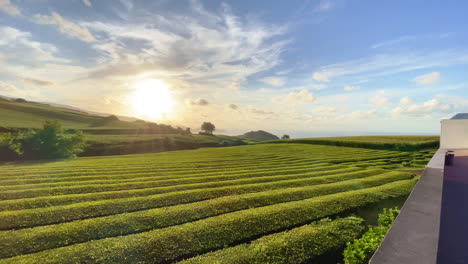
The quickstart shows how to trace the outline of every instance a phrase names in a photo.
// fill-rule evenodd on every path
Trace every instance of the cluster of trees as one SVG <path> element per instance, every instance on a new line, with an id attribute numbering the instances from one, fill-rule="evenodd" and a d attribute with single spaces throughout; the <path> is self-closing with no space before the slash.
<path id="1" fill-rule="evenodd" d="M 201 125 L 201 129 L 203 132 L 198 133 L 201 134 L 212 135 L 216 128 L 215 125 L 210 122 L 205 122 Z"/>
<path id="2" fill-rule="evenodd" d="M 74 157 L 78 154 L 84 151 L 85 143 L 83 132 L 77 130 L 65 132 L 58 121 L 45 121 L 42 128 L 37 130 L 32 129 L 13 134 L 12 133 L 4 134 L 0 140 L 0 152 L 3 158 L 11 160 L 20 158 L 23 159 L 41 159 L 64 158 Z"/>

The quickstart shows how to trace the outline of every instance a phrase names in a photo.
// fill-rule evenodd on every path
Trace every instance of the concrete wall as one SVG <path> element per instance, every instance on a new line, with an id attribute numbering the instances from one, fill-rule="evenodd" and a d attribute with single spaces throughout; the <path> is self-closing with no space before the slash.
<path id="1" fill-rule="evenodd" d="M 456 119 L 452 119 L 448 120 L 441 120 L 441 129 L 440 148 L 449 149 L 464 149 L 468 148 L 468 119 L 462 119 L 458 120 Z"/>
<path id="2" fill-rule="evenodd" d="M 370 261 L 370 264 L 435 264 L 437 261 L 437 253 L 439 234 L 441 204 L 445 155 L 446 149 L 439 149 L 428 164 L 423 174 L 405 203 L 402 208 L 394 223 L 381 244 Z"/>

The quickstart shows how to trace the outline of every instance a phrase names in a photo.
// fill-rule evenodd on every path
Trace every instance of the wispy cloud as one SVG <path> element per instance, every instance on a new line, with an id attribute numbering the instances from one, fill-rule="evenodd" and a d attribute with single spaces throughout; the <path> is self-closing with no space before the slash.
<path id="1" fill-rule="evenodd" d="M 285 80 L 285 79 L 281 77 L 269 76 L 270 77 L 266 77 L 259 80 L 262 82 L 268 84 L 272 86 L 279 87 L 284 85 L 286 81 Z"/>
<path id="2" fill-rule="evenodd" d="M 466 50 L 446 50 L 429 53 L 407 53 L 383 54 L 365 58 L 347 61 L 339 63 L 328 65 L 321 68 L 313 74 L 314 79 L 324 81 L 329 80 L 335 77 L 358 75 L 362 78 L 366 78 L 389 75 L 397 73 L 410 71 L 414 70 L 431 68 L 436 67 L 443 67 L 461 64 L 468 64 L 468 57 Z"/>
<path id="3" fill-rule="evenodd" d="M 331 9 L 335 6 L 335 3 L 330 0 L 321 0 L 318 5 L 314 8 L 312 12 L 316 13 L 317 12 L 322 12 L 327 11 Z"/>
<path id="4" fill-rule="evenodd" d="M 440 82 L 441 78 L 441 74 L 438 72 L 433 72 L 431 73 L 430 73 L 422 75 L 415 77 L 412 81 L 418 84 L 423 85 L 428 84 L 432 84 Z"/>
<path id="5" fill-rule="evenodd" d="M 58 30 L 62 33 L 71 37 L 79 39 L 85 42 L 90 42 L 95 41 L 94 36 L 84 27 L 78 25 L 64 18 L 59 14 L 53 11 L 50 16 L 46 15 L 42 15 L 38 14 L 33 16 L 33 20 L 32 21 L 38 24 L 48 25 L 52 25 L 56 26 Z"/>
<path id="6" fill-rule="evenodd" d="M 91 0 L 82 0 L 83 4 L 89 7 L 92 7 L 92 5 L 90 1 Z"/>
<path id="7" fill-rule="evenodd" d="M 51 86 L 55 85 L 54 82 L 37 79 L 31 78 L 22 78 L 22 80 L 31 84 L 39 86 Z"/>
<path id="8" fill-rule="evenodd" d="M 348 91 L 354 91 L 360 89 L 360 87 L 351 85 L 347 85 L 343 87 L 343 90 Z"/>
<path id="9" fill-rule="evenodd" d="M 0 10 L 5 12 L 12 16 L 19 16 L 21 15 L 21 11 L 20 8 L 14 5 L 9 1 L 11 0 L 0 0 Z"/>

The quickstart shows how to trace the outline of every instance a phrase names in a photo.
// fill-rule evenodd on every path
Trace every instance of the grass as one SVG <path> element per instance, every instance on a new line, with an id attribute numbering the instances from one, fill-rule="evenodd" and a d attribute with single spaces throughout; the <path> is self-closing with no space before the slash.
<path id="1" fill-rule="evenodd" d="M 211 148 L 150 154 L 92 157 L 43 162 L 9 163 L 0 166 L 0 263 L 78 263 L 89 262 L 122 263 L 170 263 L 216 250 L 215 255 L 207 254 L 208 261 L 222 253 L 222 259 L 232 259 L 228 255 L 242 248 L 242 256 L 252 255 L 262 260 L 262 255 L 249 254 L 249 246 L 236 246 L 259 239 L 273 248 L 275 238 L 290 234 L 298 236 L 283 249 L 294 250 L 294 246 L 320 247 L 312 254 L 298 254 L 296 258 L 311 258 L 338 247 L 351 239 L 351 235 L 333 239 L 327 232 L 335 230 L 327 223 L 317 235 L 331 241 L 318 244 L 302 244 L 301 234 L 312 234 L 309 224 L 322 218 L 350 212 L 354 209 L 388 199 L 407 195 L 415 182 L 414 174 L 402 172 L 402 163 L 423 160 L 432 151 L 404 152 L 305 144 L 260 144 L 237 147 Z M 304 225 L 300 231 L 286 231 Z M 350 235 L 358 229 L 351 228 Z M 228 246 L 226 250 L 216 251 Z"/>

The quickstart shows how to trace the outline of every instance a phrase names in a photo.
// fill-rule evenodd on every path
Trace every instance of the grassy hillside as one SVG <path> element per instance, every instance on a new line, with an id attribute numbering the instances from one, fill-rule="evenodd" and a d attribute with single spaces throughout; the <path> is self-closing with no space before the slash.
<path id="1" fill-rule="evenodd" d="M 137 122 L 113 121 L 106 121 L 104 117 L 97 116 L 77 111 L 59 107 L 52 106 L 45 104 L 30 102 L 17 102 L 4 100 L 0 100 L 0 113 L 1 127 L 20 128 L 38 128 L 42 126 L 42 121 L 48 119 L 59 120 L 65 128 L 82 129 L 94 129 L 98 128 L 105 129 L 132 129 L 145 128 L 145 124 Z"/>
<path id="2" fill-rule="evenodd" d="M 316 258 L 327 252 L 341 249 L 347 242 L 358 236 L 361 230 L 360 220 L 352 219 L 311 223 L 325 217 L 346 216 L 362 208 L 399 197 L 405 197 L 411 191 L 416 179 L 412 174 L 393 170 L 413 158 L 414 153 L 305 144 L 261 144 L 246 146 L 179 151 L 151 154 L 93 157 L 47 162 L 16 163 L 0 166 L 0 263 L 175 263 L 187 258 L 187 263 L 212 263 L 213 259 L 227 263 L 268 263 L 270 257 L 274 257 L 280 263 L 299 263 Z M 272 254 L 259 253 L 254 245 L 259 245 Z"/>
<path id="3" fill-rule="evenodd" d="M 317 138 L 306 138 L 300 139 L 280 140 L 272 141 L 267 143 L 291 143 L 314 144 L 328 145 L 352 147 L 366 148 L 379 149 L 394 150 L 409 151 L 432 148 L 439 148 L 439 136 L 353 136 L 351 137 L 339 137 Z"/>
<path id="4" fill-rule="evenodd" d="M 17 131 L 17 129 L 32 128 L 40 128 L 44 120 L 59 120 L 65 129 L 79 129 L 85 132 L 85 138 L 88 144 L 81 156 L 112 155 L 137 153 L 158 152 L 171 150 L 192 149 L 203 147 L 213 147 L 246 144 L 250 140 L 241 140 L 240 138 L 221 135 L 211 136 L 189 134 L 183 129 L 177 129 L 166 125 L 140 121 L 129 122 L 93 115 L 87 113 L 49 105 L 31 102 L 18 102 L 1 99 L 0 102 L 0 133 L 5 132 Z"/>

